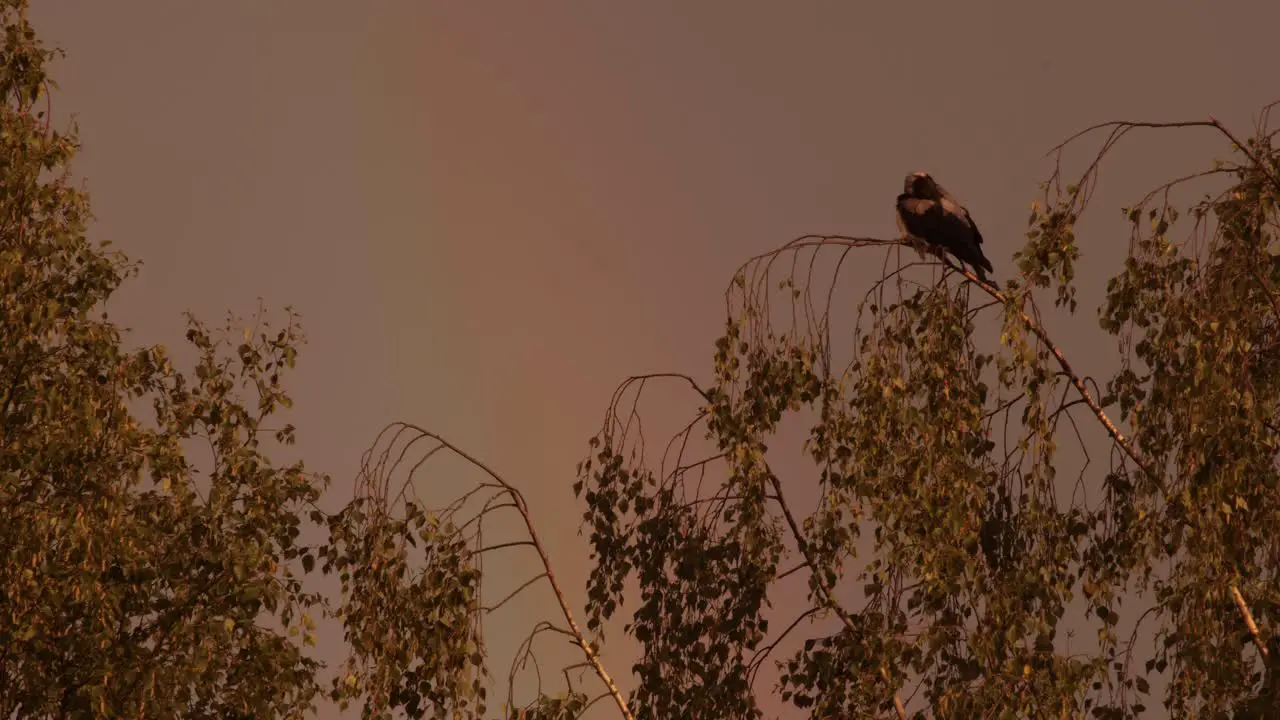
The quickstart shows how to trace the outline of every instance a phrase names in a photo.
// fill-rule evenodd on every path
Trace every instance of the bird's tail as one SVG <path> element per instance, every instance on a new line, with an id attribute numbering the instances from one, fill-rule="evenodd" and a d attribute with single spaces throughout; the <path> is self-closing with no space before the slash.
<path id="1" fill-rule="evenodd" d="M 984 266 L 975 265 L 974 268 L 975 273 L 982 282 L 998 290 L 1000 287 L 996 281 L 987 276 L 987 271 L 993 271 L 989 261 L 984 263 Z"/>

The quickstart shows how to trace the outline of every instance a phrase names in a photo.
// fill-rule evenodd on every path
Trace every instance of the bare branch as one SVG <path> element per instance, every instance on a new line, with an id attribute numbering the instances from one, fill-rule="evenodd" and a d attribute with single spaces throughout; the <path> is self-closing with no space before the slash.
<path id="1" fill-rule="evenodd" d="M 1061 152 L 1067 145 L 1085 135 L 1104 128 L 1112 128 L 1112 132 L 1104 146 L 1104 150 L 1112 145 L 1124 134 L 1133 129 L 1140 128 L 1163 129 L 1201 127 L 1212 128 L 1226 137 L 1233 145 L 1247 156 L 1256 168 L 1267 177 L 1275 188 L 1280 192 L 1280 180 L 1246 144 L 1242 142 L 1221 122 L 1210 116 L 1207 121 L 1153 122 L 1111 121 L 1092 126 L 1074 134 L 1048 151 L 1046 156 Z M 1085 174 L 1094 170 L 1100 161 L 1102 152 Z"/>
<path id="2" fill-rule="evenodd" d="M 522 541 L 512 541 L 483 547 L 475 551 L 476 554 L 482 554 L 488 552 L 511 547 L 524 546 L 533 546 L 534 544 L 529 541 L 526 540 Z"/>
<path id="3" fill-rule="evenodd" d="M 805 619 L 815 614 L 821 608 L 811 607 L 800 615 L 771 643 L 757 651 L 748 663 L 750 674 L 749 684 L 754 686 L 755 680 L 764 661 L 783 640 Z"/>
<path id="4" fill-rule="evenodd" d="M 493 612 L 499 609 L 522 591 L 532 585 L 539 580 L 547 576 L 544 572 L 527 581 L 510 593 L 495 605 L 480 608 L 484 612 Z"/>

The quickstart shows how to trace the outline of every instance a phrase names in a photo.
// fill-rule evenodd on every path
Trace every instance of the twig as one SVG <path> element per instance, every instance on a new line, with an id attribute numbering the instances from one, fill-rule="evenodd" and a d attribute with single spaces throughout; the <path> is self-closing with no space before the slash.
<path id="1" fill-rule="evenodd" d="M 525 589 L 547 575 L 543 573 L 528 580 L 501 600 L 496 605 L 483 607 L 481 608 L 482 612 L 490 613 L 499 609 Z"/>

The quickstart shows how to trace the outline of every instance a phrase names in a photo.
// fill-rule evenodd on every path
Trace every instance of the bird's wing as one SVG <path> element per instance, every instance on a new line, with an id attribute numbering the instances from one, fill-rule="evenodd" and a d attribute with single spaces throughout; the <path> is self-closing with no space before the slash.
<path id="1" fill-rule="evenodd" d="M 904 194 L 898 197 L 897 204 L 897 212 L 900 224 L 908 234 L 925 239 L 937 226 L 937 204 L 932 201 L 917 198 Z"/>
<path id="2" fill-rule="evenodd" d="M 899 217 L 909 234 L 935 247 L 943 248 L 962 259 L 970 255 L 966 248 L 971 247 L 969 227 L 957 216 L 947 214 L 942 204 L 933 200 L 902 196 L 898 202 Z"/>
<path id="3" fill-rule="evenodd" d="M 939 204 L 932 200 L 917 198 L 905 194 L 898 196 L 897 205 L 899 213 L 910 225 L 910 218 L 923 218 L 928 216 L 937 214 L 936 209 Z"/>
<path id="4" fill-rule="evenodd" d="M 941 196 L 944 212 L 950 212 L 963 219 L 968 225 L 972 231 L 973 239 L 976 245 L 980 245 L 984 242 L 980 232 L 967 209 L 956 201 L 953 196 L 940 186 L 935 184 Z"/>
<path id="5" fill-rule="evenodd" d="M 962 260 L 974 266 L 992 270 L 990 262 L 985 256 L 981 248 L 984 239 L 967 209 L 951 200 L 943 198 L 941 213 L 945 218 L 953 237 L 952 242 L 957 242 L 956 249 L 952 251 Z"/>
<path id="6" fill-rule="evenodd" d="M 973 240 L 976 245 L 981 245 L 983 241 L 981 234 L 966 208 L 960 205 L 952 198 L 948 195 L 944 193 L 942 204 L 943 212 L 951 216 L 964 225 L 966 225 L 970 231 Z"/>
<path id="7" fill-rule="evenodd" d="M 907 217 L 914 217 L 914 205 L 917 201 L 909 195 L 904 193 L 898 197 L 895 215 L 898 229 L 903 237 L 907 239 L 917 252 L 921 259 L 925 258 L 926 244 L 918 234 L 922 229 L 919 222 L 913 220 L 912 224 L 918 232 L 912 232 L 907 223 Z"/>
<path id="8" fill-rule="evenodd" d="M 983 242 L 983 238 L 976 224 L 973 220 L 966 208 L 961 206 L 960 209 L 964 217 L 972 229 L 974 241 L 977 245 L 981 245 Z"/>
<path id="9" fill-rule="evenodd" d="M 982 245 L 983 241 L 983 238 L 979 230 L 966 209 L 963 209 L 965 217 L 968 221 L 973 231 L 974 240 L 977 245 Z"/>

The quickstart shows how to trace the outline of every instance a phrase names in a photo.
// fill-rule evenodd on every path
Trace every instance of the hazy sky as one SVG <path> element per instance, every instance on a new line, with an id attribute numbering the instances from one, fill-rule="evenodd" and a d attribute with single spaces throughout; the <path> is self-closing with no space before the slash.
<path id="1" fill-rule="evenodd" d="M 892 236 L 891 204 L 907 171 L 929 170 L 967 205 L 983 229 L 997 279 L 1008 278 L 1047 149 L 1076 129 L 1109 119 L 1204 119 L 1209 113 L 1247 133 L 1254 110 L 1277 97 L 1273 52 L 1280 2 L 872 3 L 462 2 L 234 2 L 39 3 L 33 13 L 38 33 L 69 52 L 56 66 L 55 116 L 77 115 L 85 148 L 76 166 L 89 184 L 97 221 L 92 232 L 146 263 L 109 308 L 138 341 L 181 345 L 183 309 L 216 321 L 229 309 L 250 313 L 261 295 L 274 310 L 291 303 L 302 313 L 309 340 L 293 380 L 302 457 L 336 477 L 335 507 L 348 496 L 360 453 L 388 420 L 403 419 L 440 431 L 487 461 L 524 489 L 562 580 L 580 603 L 588 564 L 569 483 L 617 381 L 630 374 L 673 369 L 707 377 L 730 274 L 746 258 L 810 231 Z M 1118 208 L 1160 180 L 1201 167 L 1225 146 L 1206 134 L 1136 140 L 1116 157 L 1094 202 L 1103 219 L 1082 234 L 1082 315 L 1056 332 L 1080 357 L 1099 338 L 1092 308 L 1127 239 Z M 507 658 L 516 635 L 551 608 L 544 593 L 488 630 L 497 658 Z M 620 645 L 607 655 L 625 682 L 630 661 Z M 531 555 L 500 567 L 527 572 Z M 843 280 L 868 282 L 871 268 Z"/>

